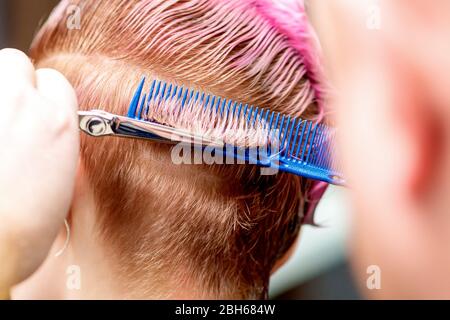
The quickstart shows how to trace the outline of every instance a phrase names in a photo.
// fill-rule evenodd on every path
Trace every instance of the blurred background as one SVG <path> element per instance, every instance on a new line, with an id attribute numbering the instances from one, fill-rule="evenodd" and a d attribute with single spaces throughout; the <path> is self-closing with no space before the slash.
<path id="1" fill-rule="evenodd" d="M 300 243 L 292 259 L 272 277 L 271 286 L 271 298 L 276 299 L 359 299 L 355 284 L 350 274 L 346 246 L 350 223 L 349 218 L 350 208 L 345 189 L 337 187 L 330 187 L 319 205 L 315 221 L 322 227 L 305 226 L 302 231 Z M 20 49 L 26 53 L 35 33 L 59 0 L 0 0 L 0 48 L 9 47 Z"/>
<path id="2" fill-rule="evenodd" d="M 28 48 L 33 37 L 39 26 L 46 18 L 51 10 L 59 1 L 55 0 L 0 0 L 0 47 L 9 46 L 26 51 Z"/>

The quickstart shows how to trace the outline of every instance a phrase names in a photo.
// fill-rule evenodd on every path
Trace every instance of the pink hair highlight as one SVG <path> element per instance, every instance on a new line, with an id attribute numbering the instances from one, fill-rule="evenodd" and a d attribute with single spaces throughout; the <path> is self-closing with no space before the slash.
<path id="1" fill-rule="evenodd" d="M 306 13 L 304 1 L 302 0 L 283 1 L 271 0 L 253 0 L 254 4 L 261 15 L 267 19 L 271 24 L 275 28 L 281 33 L 285 35 L 291 47 L 295 49 L 302 58 L 304 64 L 307 70 L 308 77 L 312 84 L 319 107 L 320 114 L 318 121 L 322 119 L 324 112 L 324 101 L 328 90 L 321 62 L 321 48 L 316 34 L 311 26 Z"/>
<path id="2" fill-rule="evenodd" d="M 314 103 L 318 104 L 319 112 L 315 116 L 316 121 L 323 118 L 322 87 L 319 83 L 318 55 L 312 42 L 314 38 L 307 21 L 303 6 L 298 5 L 296 14 L 290 14 L 279 5 L 266 0 L 231 0 L 227 1 L 207 0 L 193 0 L 186 2 L 172 1 L 139 1 L 131 9 L 126 22 L 128 27 L 136 30 L 136 41 L 130 41 L 130 46 L 124 48 L 129 57 L 137 57 L 150 50 L 158 58 L 156 63 L 175 74 L 175 78 L 186 80 L 195 84 L 201 83 L 213 91 L 218 86 L 228 97 L 245 102 L 259 101 L 260 106 L 275 109 L 291 115 L 299 116 Z M 242 87 L 244 83 L 250 83 L 245 93 L 235 97 L 236 89 Z M 202 16 L 199 20 L 189 20 L 196 15 Z"/>

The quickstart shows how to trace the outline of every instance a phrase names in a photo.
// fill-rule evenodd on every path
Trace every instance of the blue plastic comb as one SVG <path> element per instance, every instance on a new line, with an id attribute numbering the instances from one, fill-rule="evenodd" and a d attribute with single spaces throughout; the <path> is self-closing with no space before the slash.
<path id="1" fill-rule="evenodd" d="M 148 139 L 161 142 L 178 143 L 191 143 L 195 141 L 202 141 L 201 147 L 214 146 L 216 152 L 221 153 L 228 158 L 234 158 L 252 164 L 338 185 L 345 185 L 345 180 L 337 163 L 334 159 L 334 145 L 335 129 L 320 123 L 293 117 L 266 109 L 247 105 L 230 100 L 156 80 L 151 83 L 148 93 L 143 95 L 145 80 L 144 78 L 139 85 L 130 105 L 127 116 L 120 116 L 101 111 L 79 112 L 80 128 L 89 135 L 96 136 L 115 136 Z M 155 121 L 150 117 L 155 108 L 166 108 L 170 101 L 171 112 L 182 118 L 184 112 L 196 112 L 191 108 L 204 108 L 200 112 L 203 116 L 203 121 L 209 121 L 204 124 L 213 126 L 219 123 L 243 122 L 247 128 L 263 128 L 268 134 L 266 146 L 257 148 L 248 146 L 231 146 L 226 143 L 218 141 L 216 137 L 210 137 L 178 128 L 174 128 Z M 270 146 L 277 142 L 278 148 L 274 151 Z"/>

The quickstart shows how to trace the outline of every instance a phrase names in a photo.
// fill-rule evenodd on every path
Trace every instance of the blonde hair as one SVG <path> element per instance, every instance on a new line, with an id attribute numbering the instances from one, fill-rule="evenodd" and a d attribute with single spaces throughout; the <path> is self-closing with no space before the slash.
<path id="1" fill-rule="evenodd" d="M 310 181 L 282 173 L 274 176 L 261 176 L 257 167 L 232 165 L 174 165 L 170 158 L 170 147 L 154 143 L 106 138 L 99 140 L 82 136 L 82 158 L 95 195 L 102 236 L 108 242 L 121 274 L 135 287 L 149 291 L 166 282 L 167 292 L 160 297 L 170 297 L 171 280 L 188 286 L 190 282 L 201 283 L 205 296 L 253 298 L 266 297 L 270 271 L 297 238 Z M 316 75 L 308 65 L 311 61 L 293 42 L 285 26 L 277 27 L 274 18 L 266 15 L 268 1 L 161 0 L 105 1 L 62 1 L 34 40 L 31 55 L 39 67 L 54 67 L 65 74 L 76 89 L 81 109 L 99 108 L 115 113 L 124 114 L 139 81 L 143 74 L 213 94 L 305 118 L 317 119 L 322 116 Z M 81 30 L 69 30 L 66 25 L 67 9 L 71 4 L 81 8 L 82 21 Z M 308 41 L 307 35 L 301 34 L 303 41 Z"/>

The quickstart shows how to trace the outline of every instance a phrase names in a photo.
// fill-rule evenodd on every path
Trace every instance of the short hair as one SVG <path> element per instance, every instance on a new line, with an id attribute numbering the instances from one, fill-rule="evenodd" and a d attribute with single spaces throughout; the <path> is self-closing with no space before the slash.
<path id="1" fill-rule="evenodd" d="M 38 67 L 52 67 L 62 72 L 75 87 L 82 110 L 98 108 L 123 115 L 143 74 L 235 100 L 264 107 L 290 115 L 317 120 L 323 116 L 321 104 L 321 89 L 312 39 L 302 3 L 284 10 L 269 1 L 245 0 L 141 0 L 123 1 L 75 0 L 61 2 L 37 35 L 32 46 L 31 55 Z M 96 200 L 96 217 L 99 222 L 100 238 L 106 242 L 120 274 L 131 286 L 150 291 L 162 286 L 161 298 L 170 298 L 174 282 L 196 291 L 195 296 L 255 298 L 266 297 L 271 270 L 279 258 L 283 256 L 296 239 L 301 225 L 311 181 L 284 173 L 271 176 L 260 175 L 259 169 L 251 165 L 176 165 L 171 162 L 170 146 L 158 143 L 112 138 L 97 139 L 82 135 L 82 160 Z M 78 9 L 81 14 L 80 29 L 68 27 L 70 14 L 76 14 Z M 195 292 L 185 292 L 188 297 Z"/>

